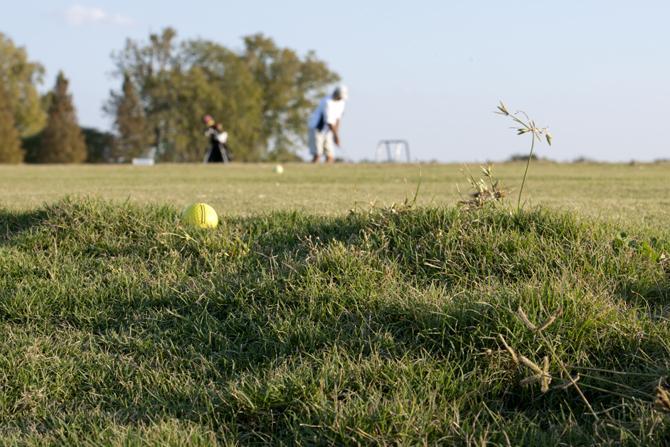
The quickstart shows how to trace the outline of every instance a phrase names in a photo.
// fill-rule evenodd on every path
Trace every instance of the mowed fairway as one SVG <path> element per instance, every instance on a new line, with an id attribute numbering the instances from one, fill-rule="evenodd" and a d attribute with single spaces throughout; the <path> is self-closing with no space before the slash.
<path id="1" fill-rule="evenodd" d="M 215 166 L 198 164 L 194 165 L 160 165 L 153 167 L 94 165 L 66 166 L 0 166 L 0 207 L 18 210 L 34 209 L 45 203 L 52 203 L 66 196 L 89 196 L 120 201 L 128 200 L 138 203 L 171 204 L 178 208 L 195 201 L 205 201 L 226 215 L 250 215 L 277 210 L 299 210 L 314 214 L 338 215 L 354 208 L 367 208 L 372 203 L 383 207 L 413 198 L 419 183 L 418 203 L 422 205 L 453 205 L 470 190 L 463 171 L 468 168 L 475 177 L 480 177 L 478 164 L 418 165 L 358 165 L 314 166 L 307 164 L 288 164 L 283 175 L 274 174 L 272 165 L 243 165 Z M 585 215 L 650 227 L 663 227 L 670 219 L 670 163 L 642 164 L 560 164 L 541 162 L 531 166 L 524 199 L 530 204 L 577 211 Z M 524 168 L 523 163 L 503 163 L 494 167 L 504 187 L 511 190 L 509 201 L 514 202 Z"/>

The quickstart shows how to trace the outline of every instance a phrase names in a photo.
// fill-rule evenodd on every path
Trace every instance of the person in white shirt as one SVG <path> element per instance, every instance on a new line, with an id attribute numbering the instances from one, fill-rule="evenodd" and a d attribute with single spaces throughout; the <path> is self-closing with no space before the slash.
<path id="1" fill-rule="evenodd" d="M 310 117 L 308 124 L 309 131 L 308 138 L 309 149 L 312 156 L 312 162 L 317 163 L 324 154 L 326 157 L 326 161 L 330 163 L 334 161 L 333 143 L 339 147 L 340 145 L 340 137 L 339 130 L 342 116 L 345 108 L 345 104 L 348 97 L 348 91 L 346 86 L 341 85 L 336 88 L 332 94 L 322 99 L 319 104 Z"/>

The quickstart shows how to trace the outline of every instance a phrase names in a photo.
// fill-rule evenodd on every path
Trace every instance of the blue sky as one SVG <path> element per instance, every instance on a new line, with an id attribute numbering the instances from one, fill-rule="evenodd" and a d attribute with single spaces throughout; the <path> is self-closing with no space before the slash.
<path id="1" fill-rule="evenodd" d="M 48 70 L 44 89 L 51 87 L 59 68 L 69 77 L 81 124 L 108 129 L 112 125 L 101 109 L 110 89 L 118 88 L 119 80 L 112 77 L 111 52 L 122 48 L 127 37 L 142 39 L 166 26 L 175 26 L 181 38 L 203 37 L 234 48 L 241 46 L 241 36 L 261 32 L 301 52 L 312 49 L 343 77 L 350 90 L 350 99 L 343 124 L 343 156 L 354 159 L 373 158 L 377 140 L 385 138 L 406 138 L 411 142 L 414 159 L 452 161 L 500 160 L 527 149 L 526 140 L 515 136 L 505 120 L 491 112 L 502 98 L 512 109 L 524 109 L 542 125 L 550 126 L 555 139 L 554 147 L 540 147 L 540 154 L 564 161 L 580 156 L 603 160 L 650 160 L 670 157 L 670 140 L 665 134 L 670 118 L 670 58 L 668 54 L 670 1 L 541 0 L 415 1 L 344 0 L 335 2 L 249 0 L 233 2 L 227 1 L 84 0 L 4 1 L 0 30 L 29 51 L 29 57 L 43 63 Z"/>

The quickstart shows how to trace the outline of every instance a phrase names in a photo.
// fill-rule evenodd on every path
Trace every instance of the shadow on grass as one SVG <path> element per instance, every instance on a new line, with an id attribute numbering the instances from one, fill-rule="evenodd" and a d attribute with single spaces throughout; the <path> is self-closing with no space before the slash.
<path id="1" fill-rule="evenodd" d="M 16 237 L 25 232 L 30 231 L 31 228 L 36 227 L 42 224 L 46 221 L 48 213 L 44 209 L 28 212 L 16 212 L 0 209 L 0 244 L 6 244 Z"/>
<path id="2" fill-rule="evenodd" d="M 353 214 L 346 217 L 331 217 L 306 215 L 299 212 L 275 212 L 266 216 L 249 218 L 233 219 L 232 223 L 246 227 L 250 237 L 253 241 L 255 251 L 266 254 L 293 253 L 297 250 L 304 251 L 307 244 L 326 244 L 333 241 L 350 242 L 369 224 L 368 219 L 363 215 L 357 215 Z M 281 221 L 281 225 L 276 224 Z"/>
<path id="3" fill-rule="evenodd" d="M 670 272 L 668 272 L 665 278 L 657 278 L 652 281 L 648 280 L 642 281 L 631 281 L 624 285 L 617 291 L 620 298 L 634 306 L 639 307 L 646 307 L 652 315 L 667 313 L 670 306 Z"/>

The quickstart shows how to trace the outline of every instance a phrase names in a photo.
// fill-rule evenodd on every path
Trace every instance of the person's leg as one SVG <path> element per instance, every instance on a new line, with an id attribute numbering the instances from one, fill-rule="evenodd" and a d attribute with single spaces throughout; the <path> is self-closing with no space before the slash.
<path id="1" fill-rule="evenodd" d="M 324 139 L 323 146 L 323 151 L 326 157 L 326 163 L 334 163 L 334 144 L 332 132 L 327 132 L 324 136 L 323 141 Z"/>
<path id="2" fill-rule="evenodd" d="M 308 138 L 308 145 L 310 152 L 312 156 L 312 163 L 316 163 L 319 161 L 321 150 L 319 139 L 319 132 L 315 129 L 309 129 Z"/>
<path id="3" fill-rule="evenodd" d="M 221 149 L 223 161 L 224 163 L 228 163 L 232 161 L 231 153 L 227 143 L 221 143 Z"/>
<path id="4" fill-rule="evenodd" d="M 211 154 L 211 158 L 210 161 L 214 163 L 219 163 L 223 162 L 223 158 L 221 150 L 220 144 L 217 144 L 213 146 Z"/>

